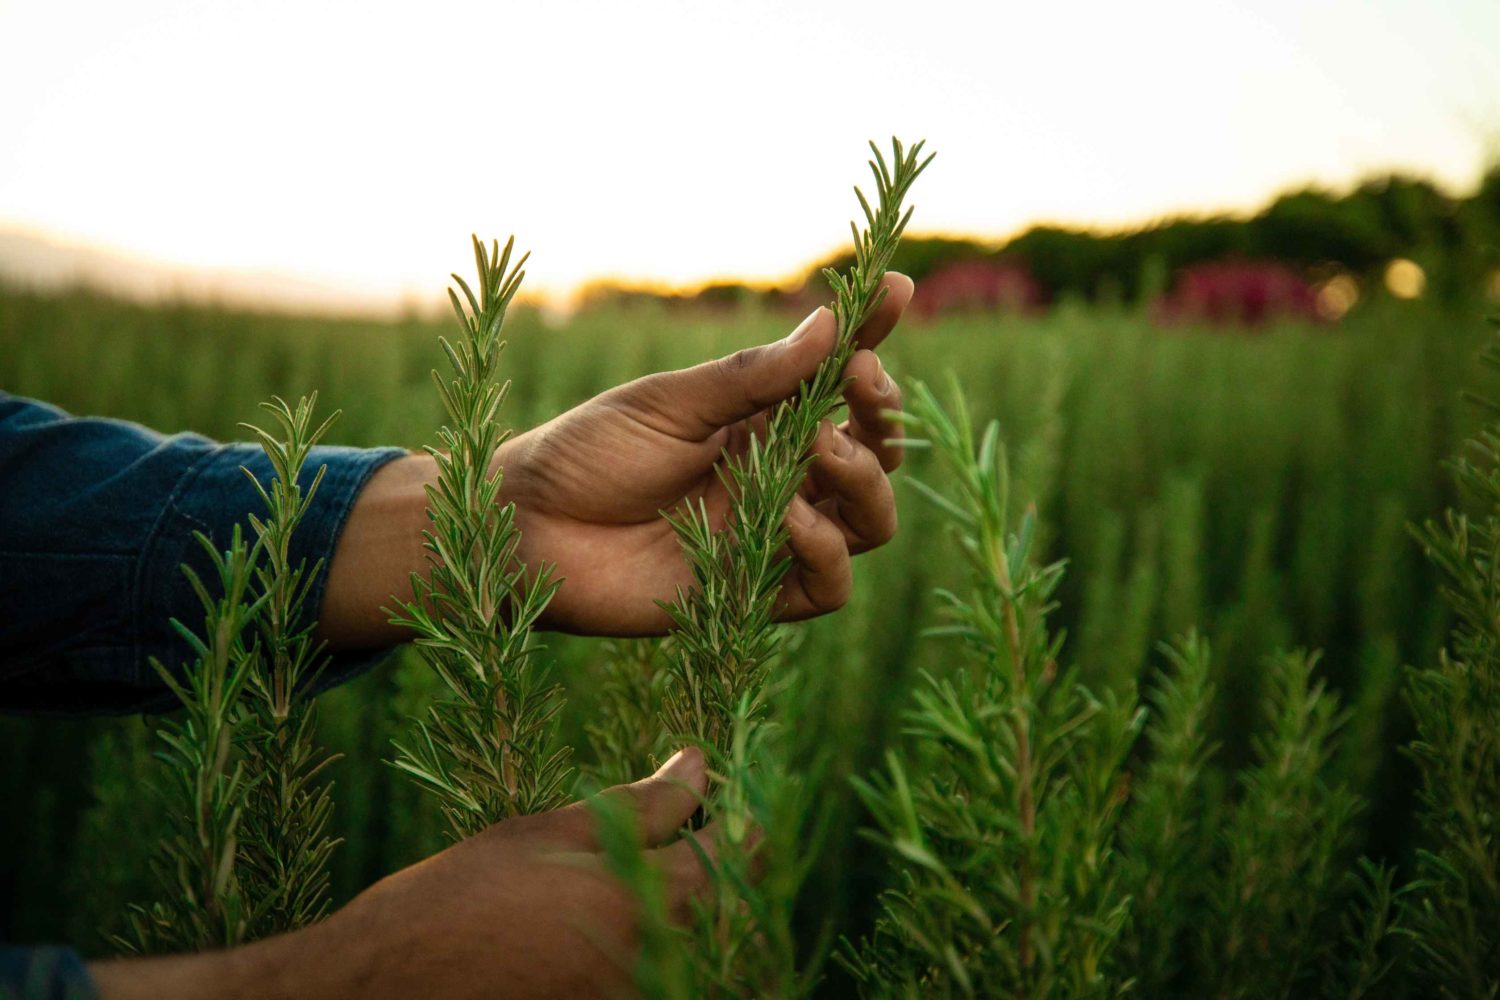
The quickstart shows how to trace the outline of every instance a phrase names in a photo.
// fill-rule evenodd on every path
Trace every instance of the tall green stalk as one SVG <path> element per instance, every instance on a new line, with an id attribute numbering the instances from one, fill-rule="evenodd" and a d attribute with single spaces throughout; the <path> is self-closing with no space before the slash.
<path id="1" fill-rule="evenodd" d="M 1316 654 L 1293 652 L 1276 656 L 1269 662 L 1270 686 L 1264 701 L 1267 728 L 1254 739 L 1255 763 L 1238 775 L 1243 794 L 1220 834 L 1228 860 L 1204 929 L 1204 976 L 1217 996 L 1253 998 L 1307 995 L 1310 978 L 1328 964 L 1337 942 L 1333 932 L 1351 821 L 1360 806 L 1359 798 L 1329 779 L 1329 762 L 1336 750 L 1335 737 L 1344 720 L 1335 698 L 1315 676 Z"/>
<path id="2" fill-rule="evenodd" d="M 439 469 L 438 481 L 426 487 L 431 528 L 425 532 L 430 572 L 412 574 L 413 601 L 402 602 L 392 621 L 414 630 L 425 660 L 443 681 L 444 694 L 407 744 L 398 744 L 395 765 L 436 797 L 454 837 L 463 838 L 508 817 L 551 809 L 566 800 L 569 753 L 556 745 L 556 723 L 563 695 L 528 649 L 532 628 L 560 584 L 549 565 L 536 567 L 533 576 L 517 557 L 520 536 L 513 505 L 498 502 L 503 473 L 496 463 L 497 450 L 509 433 L 498 416 L 509 387 L 498 374 L 502 323 L 523 279 L 525 256 L 511 265 L 513 241 L 488 247 L 473 239 L 478 276 L 478 295 L 457 275 L 452 275 L 463 297 L 450 288 L 450 300 L 463 332 L 456 343 L 440 340 L 452 369 L 451 379 L 432 373 L 449 421 L 439 432 L 440 447 L 428 447 Z"/>
<path id="3" fill-rule="evenodd" d="M 783 516 L 804 478 L 821 422 L 837 410 L 845 383 L 843 372 L 857 347 L 855 333 L 885 297 L 879 282 L 889 266 L 913 210 L 902 208 L 905 195 L 932 157 L 921 158 L 922 141 L 908 149 L 893 138 L 891 163 L 872 142 L 876 206 L 855 188 L 867 224 L 863 232 L 852 222 L 856 259 L 846 276 L 830 269 L 824 272 L 834 292 L 838 335 L 835 348 L 795 398 L 775 407 L 762 434 L 753 437 L 745 454 L 726 456 L 720 474 L 733 499 L 727 525 L 716 530 L 701 502 L 668 515 L 693 571 L 693 585 L 666 607 L 674 625 L 671 678 L 665 693 L 663 717 L 668 731 L 726 754 L 733 740 L 731 721 L 745 705 L 745 718 L 753 724 L 764 716 L 766 671 L 779 646 L 774 620 L 780 585 L 789 567 Z"/>
<path id="4" fill-rule="evenodd" d="M 1420 771 L 1419 801 L 1425 848 L 1419 853 L 1420 890 L 1405 901 L 1426 984 L 1442 996 L 1500 997 L 1500 404 L 1479 399 L 1492 417 L 1449 467 L 1470 506 L 1470 513 L 1450 509 L 1442 523 L 1429 521 L 1413 532 L 1442 576 L 1442 594 L 1455 619 L 1447 646 L 1433 665 L 1412 672 L 1407 695 L 1417 730 L 1408 752 Z M 1489 368 L 1500 369 L 1500 340 L 1497 336 L 1481 359 Z"/>
<path id="5" fill-rule="evenodd" d="M 228 946 L 313 923 L 328 910 L 328 861 L 338 841 L 325 835 L 332 811 L 331 789 L 319 777 L 333 759 L 315 744 L 313 709 L 306 690 L 320 667 L 321 648 L 311 638 L 317 622 L 304 612 L 305 599 L 322 566 L 291 563 L 291 537 L 310 506 L 325 470 L 319 469 L 305 493 L 297 482 L 310 451 L 338 414 L 313 428 L 314 395 L 293 408 L 280 399 L 261 405 L 276 419 L 281 435 L 243 424 L 258 437 L 274 471 L 269 490 L 245 470 L 266 508 L 265 516 L 249 515 L 256 541 L 248 543 L 238 525 L 221 553 L 204 534 L 196 536 L 210 557 L 216 578 L 206 583 L 189 566 L 182 567 L 206 612 L 201 635 L 173 621 L 196 655 L 181 682 L 158 661 L 152 664 L 185 708 L 183 718 L 167 720 L 160 731 L 165 784 L 160 790 L 174 833 L 163 840 L 153 867 L 161 887 L 158 903 L 130 910 L 128 936 L 115 940 L 134 951 L 189 950 Z"/>
<path id="6" fill-rule="evenodd" d="M 1211 813 L 1212 801 L 1205 775 L 1216 747 L 1205 736 L 1213 702 L 1213 686 L 1210 681 L 1211 652 L 1208 643 L 1194 632 L 1162 648 L 1168 662 L 1150 696 L 1151 716 L 1144 732 L 1151 756 L 1137 772 L 1122 828 L 1123 888 L 1132 896 L 1132 920 L 1122 946 L 1122 970 L 1134 978 L 1142 996 L 1161 996 L 1182 969 L 1185 946 L 1197 929 L 1205 906 L 1202 873 L 1212 865 L 1215 832 Z"/>
<path id="7" fill-rule="evenodd" d="M 291 539 L 313 501 L 327 467 L 320 467 L 305 492 L 298 481 L 310 452 L 338 416 L 337 412 L 314 428 L 315 393 L 299 401 L 295 409 L 279 398 L 261 405 L 277 423 L 279 435 L 251 425 L 242 425 L 258 437 L 275 473 L 269 490 L 249 476 L 266 506 L 267 516 L 250 518 L 264 554 L 255 572 L 264 604 L 258 622 L 260 656 L 251 678 L 245 749 L 247 768 L 257 778 L 249 791 L 241 834 L 241 880 L 248 895 L 259 902 L 250 937 L 261 937 L 300 927 L 323 918 L 329 908 L 329 860 L 339 841 L 326 834 L 333 807 L 331 787 L 320 775 L 337 757 L 326 753 L 315 743 L 315 709 L 306 691 L 324 665 L 321 645 L 312 639 L 317 622 L 305 609 L 307 595 L 323 566 L 321 559 L 310 565 L 291 562 Z"/>
<path id="8" fill-rule="evenodd" d="M 635 968 L 637 985 L 649 996 L 804 997 L 816 988 L 831 942 L 831 929 L 798 924 L 798 901 L 827 829 L 831 754 L 806 715 L 807 678 L 794 657 L 779 664 L 773 683 L 768 667 L 783 650 L 783 633 L 773 624 L 780 585 L 789 565 L 783 517 L 805 474 L 820 424 L 838 408 L 857 331 L 884 298 L 880 283 L 912 213 L 901 202 L 930 159 L 894 140 L 891 163 L 875 146 L 876 207 L 856 190 L 868 228 L 855 231 L 855 262 L 847 275 L 825 271 L 835 294 L 836 346 L 795 398 L 778 405 L 743 455 L 726 455 L 719 474 L 731 494 L 731 511 L 724 527 L 715 530 L 702 504 L 669 515 L 693 572 L 693 585 L 666 608 L 674 624 L 663 675 L 636 687 L 639 698 L 662 700 L 660 719 L 673 742 L 697 741 L 708 751 L 716 790 L 704 807 L 716 850 L 704 860 L 712 884 L 684 928 L 672 925 L 660 905 L 661 887 L 631 839 L 630 830 L 603 805 L 601 835 L 611 869 L 643 902 L 642 955 Z M 590 730 L 600 746 L 640 746 L 639 724 L 617 734 L 606 724 Z"/>
<path id="9" fill-rule="evenodd" d="M 151 665 L 184 707 L 182 717 L 165 719 L 157 734 L 162 743 L 157 790 L 172 831 L 161 840 L 152 865 L 159 887 L 159 900 L 148 906 L 131 906 L 125 934 L 114 939 L 124 950 L 140 953 L 201 950 L 238 944 L 248 935 L 253 915 L 239 876 L 240 827 L 248 794 L 258 777 L 248 771 L 235 746 L 243 720 L 243 694 L 256 668 L 256 651 L 245 635 L 264 608 L 266 596 L 253 593 L 254 568 L 261 553 L 261 542 L 248 543 L 237 525 L 222 553 L 202 532 L 195 537 L 211 559 L 215 575 L 207 583 L 187 565 L 182 568 L 205 611 L 201 636 L 175 619 L 171 623 L 195 653 L 181 681 L 157 659 Z"/>
<path id="10" fill-rule="evenodd" d="M 1076 671 L 1058 666 L 1061 639 L 1046 624 L 1064 567 L 1034 561 L 1035 515 L 1029 510 L 1015 522 L 1009 514 L 1010 467 L 995 423 L 976 438 L 961 393 L 947 409 L 919 382 L 906 420 L 922 434 L 956 484 L 950 492 L 918 487 L 948 516 L 968 571 L 966 590 L 938 592 L 948 622 L 930 633 L 961 639 L 972 664 L 949 677 L 926 677 L 905 720 L 910 746 L 889 752 L 885 770 L 857 786 L 874 820 L 869 836 L 899 864 L 899 883 L 885 894 L 873 934 L 841 956 L 868 996 L 1081 996 L 1105 994 L 1113 987 L 1117 948 L 1128 919 L 1128 899 L 1121 886 L 1114 839 L 1127 789 L 1123 765 L 1143 721 L 1133 698 L 1095 697 L 1077 683 Z"/>

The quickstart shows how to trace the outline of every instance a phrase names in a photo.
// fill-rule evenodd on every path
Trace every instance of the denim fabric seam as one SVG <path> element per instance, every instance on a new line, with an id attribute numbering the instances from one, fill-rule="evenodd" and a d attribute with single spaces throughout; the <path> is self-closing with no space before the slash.
<path id="1" fill-rule="evenodd" d="M 134 665 L 135 681 L 142 680 L 140 664 L 148 644 L 145 632 L 146 608 L 153 586 L 170 586 L 171 579 L 161 579 L 163 565 L 168 566 L 167 573 L 180 572 L 185 548 L 193 539 L 193 531 L 208 531 L 208 525 L 179 508 L 178 501 L 212 462 L 224 446 L 212 446 L 180 476 L 140 549 L 134 574 L 134 592 L 130 595 L 131 633 L 130 663 Z M 166 527 L 178 518 L 192 529 L 174 541 Z M 169 562 L 165 558 L 168 547 L 175 542 L 178 558 Z"/>

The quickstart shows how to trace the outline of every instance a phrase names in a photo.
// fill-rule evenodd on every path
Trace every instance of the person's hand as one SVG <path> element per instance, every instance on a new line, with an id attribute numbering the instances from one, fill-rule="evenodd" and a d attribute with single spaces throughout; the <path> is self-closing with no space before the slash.
<path id="1" fill-rule="evenodd" d="M 612 995 L 627 990 L 633 954 L 637 904 L 609 874 L 599 853 L 594 812 L 586 802 L 554 811 L 502 822 L 378 883 L 320 924 L 244 947 L 199 955 L 100 963 L 90 966 L 103 1000 L 174 1000 L 178 997 L 400 998 L 559 997 Z M 649 860 L 663 872 L 668 905 L 684 921 L 709 881 L 697 851 L 713 852 L 712 828 L 696 833 L 697 845 L 675 837 L 706 792 L 706 768 L 701 752 L 691 748 L 676 755 L 650 778 L 606 792 L 634 806 Z"/>
<path id="2" fill-rule="evenodd" d="M 773 405 L 793 395 L 834 347 L 837 330 L 832 312 L 820 308 L 784 339 L 679 371 L 654 374 L 617 387 L 504 444 L 495 460 L 504 470 L 501 498 L 516 502 L 522 560 L 529 566 L 552 562 L 564 582 L 540 623 L 544 628 L 599 635 L 660 635 L 670 622 L 657 603 L 692 581 L 677 537 L 660 513 L 700 497 L 721 524 L 730 499 L 715 470 L 724 450 L 741 451 Z M 901 407 L 900 391 L 873 352 L 899 321 L 914 289 L 910 278 L 891 272 L 882 279 L 888 295 L 858 334 L 859 349 L 846 368 L 849 419 L 838 428 L 825 423 L 815 444 L 811 472 L 785 518 L 793 564 L 783 584 L 781 618 L 799 619 L 835 610 L 847 600 L 852 584 L 851 557 L 889 541 L 896 528 L 896 505 L 888 474 L 901 462 L 900 425 L 883 414 Z M 321 616 L 320 634 L 338 647 L 398 640 L 381 612 L 393 595 L 410 597 L 408 574 L 427 565 L 420 532 L 426 521 L 422 485 L 437 474 L 432 458 L 415 454 L 383 467 L 360 495 L 335 550 Z"/>
<path id="3" fill-rule="evenodd" d="M 565 582 L 548 608 L 544 625 L 588 634 L 635 635 L 663 632 L 669 621 L 656 603 L 692 581 L 677 536 L 659 512 L 702 497 L 715 523 L 722 524 L 731 499 L 715 468 L 725 450 L 741 454 L 771 406 L 794 394 L 834 347 L 837 330 L 833 314 L 825 308 L 813 313 L 785 339 L 682 370 L 648 376 L 615 388 L 510 441 L 501 450 L 502 494 L 516 503 L 524 560 L 553 562 Z M 900 274 L 889 274 L 885 301 L 859 333 L 860 348 L 847 367 L 849 420 L 837 428 L 825 422 L 816 444 L 812 469 L 786 519 L 793 564 L 783 584 L 781 617 L 794 620 L 835 610 L 847 601 L 852 581 L 851 557 L 888 542 L 896 530 L 896 505 L 888 473 L 901 462 L 901 449 L 885 444 L 900 431 L 882 412 L 900 408 L 900 392 L 872 350 L 891 332 L 912 294 L 912 282 Z"/>

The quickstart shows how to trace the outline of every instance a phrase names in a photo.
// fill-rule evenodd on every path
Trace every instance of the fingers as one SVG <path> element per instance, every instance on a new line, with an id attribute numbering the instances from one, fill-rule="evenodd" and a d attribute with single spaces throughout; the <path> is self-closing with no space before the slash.
<path id="1" fill-rule="evenodd" d="M 721 823 L 715 822 L 653 853 L 653 861 L 663 874 L 667 890 L 668 905 L 679 919 L 688 916 L 694 901 L 707 895 L 714 883 L 714 870 L 720 865 L 720 848 L 724 835 Z M 743 875 L 753 881 L 759 881 L 764 869 L 763 856 L 759 849 L 764 834 L 757 828 L 750 828 L 740 851 L 734 854 L 748 858 L 748 866 Z"/>
<path id="2" fill-rule="evenodd" d="M 849 434 L 824 421 L 813 448 L 814 462 L 810 472 L 820 500 L 819 509 L 833 515 L 832 520 L 842 531 L 843 539 L 852 554 L 858 554 L 885 544 L 894 536 L 897 526 L 897 512 L 893 487 L 875 452 L 861 444 Z"/>
<path id="3" fill-rule="evenodd" d="M 819 365 L 834 349 L 838 328 L 831 310 L 820 308 L 808 316 L 793 332 L 780 341 L 742 350 L 731 355 L 690 368 L 641 379 L 636 390 L 649 396 L 649 407 L 667 432 L 690 440 L 706 440 L 721 429 L 748 418 L 795 393 L 803 380 L 813 377 Z"/>
<path id="4" fill-rule="evenodd" d="M 653 847 L 671 838 L 688 820 L 699 807 L 707 790 L 707 767 L 703 752 L 694 746 L 677 752 L 652 775 L 634 783 L 613 787 L 600 793 L 626 805 L 636 816 L 644 846 Z M 510 820 L 493 829 L 511 828 L 514 833 L 525 832 L 545 841 L 549 846 L 580 851 L 596 851 L 600 849 L 594 803 L 584 800 L 547 813 Z"/>
<path id="5" fill-rule="evenodd" d="M 783 617 L 788 620 L 797 620 L 834 611 L 846 604 L 852 589 L 852 568 L 849 549 L 842 529 L 802 497 L 797 495 L 791 502 L 785 520 L 788 536 L 788 546 L 795 563 L 783 586 Z"/>
<path id="6" fill-rule="evenodd" d="M 914 292 L 914 284 L 910 278 L 898 272 L 886 272 L 881 281 L 881 285 L 886 291 L 884 299 L 859 330 L 856 335 L 857 344 L 862 349 L 872 350 L 885 340 L 899 321 Z"/>
<path id="7" fill-rule="evenodd" d="M 849 408 L 849 418 L 843 429 L 878 458 L 882 470 L 892 471 L 902 463 L 903 450 L 897 441 L 903 436 L 903 425 L 887 416 L 889 411 L 900 411 L 903 397 L 897 382 L 889 376 L 874 351 L 862 350 L 854 355 L 845 371 L 850 383 L 844 394 Z"/>
<path id="8" fill-rule="evenodd" d="M 675 915 L 682 917 L 690 911 L 692 901 L 705 895 L 713 883 L 712 870 L 717 863 L 720 826 L 714 823 L 683 837 L 671 844 L 651 852 L 651 859 L 663 876 L 669 906 Z"/>
<path id="9" fill-rule="evenodd" d="M 803 380 L 810 378 L 833 349 L 837 339 L 837 324 L 831 310 L 819 307 L 783 340 L 742 350 L 728 356 L 686 369 L 648 377 L 632 384 L 631 390 L 664 432 L 695 441 L 707 440 L 721 429 L 748 418 L 795 393 Z M 855 336 L 861 349 L 872 350 L 889 336 L 913 296 L 914 285 L 909 277 L 890 271 L 880 281 L 886 295 Z"/>

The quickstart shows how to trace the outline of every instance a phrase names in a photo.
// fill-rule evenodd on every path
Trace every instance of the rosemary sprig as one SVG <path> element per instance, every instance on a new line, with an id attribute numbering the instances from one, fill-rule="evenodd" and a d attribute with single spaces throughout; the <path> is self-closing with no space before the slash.
<path id="1" fill-rule="evenodd" d="M 668 731 L 725 754 L 731 747 L 731 721 L 745 702 L 751 725 L 763 715 L 766 668 L 780 648 L 774 622 L 779 586 L 791 562 L 781 553 L 788 539 L 782 520 L 807 470 L 819 427 L 840 405 L 845 368 L 857 347 L 856 332 L 885 298 L 881 281 L 913 212 L 901 206 L 912 184 L 932 158 L 921 158 L 922 141 L 907 149 L 893 138 L 891 162 L 871 143 L 877 197 L 874 209 L 859 188 L 854 189 L 867 224 L 863 231 L 851 221 L 856 259 L 846 276 L 830 268 L 824 272 L 833 290 L 838 332 L 836 347 L 794 399 L 782 403 L 771 413 L 763 435 L 753 435 L 745 454 L 726 456 L 719 472 L 734 501 L 726 526 L 715 529 L 702 502 L 668 514 L 692 569 L 693 588 L 679 590 L 674 602 L 665 606 L 674 626 L 671 671 L 662 714 Z"/>
<path id="2" fill-rule="evenodd" d="M 473 243 L 479 279 L 477 295 L 456 273 L 449 297 L 464 333 L 456 343 L 440 340 L 453 372 L 451 379 L 432 373 L 450 422 L 439 431 L 440 448 L 428 447 L 439 468 L 438 480 L 426 487 L 431 528 L 424 532 L 430 574 L 412 574 L 413 601 L 403 602 L 391 621 L 415 630 L 424 658 L 444 683 L 445 695 L 418 724 L 414 741 L 397 745 L 396 766 L 437 797 L 454 837 L 465 837 L 501 819 L 552 808 L 565 801 L 568 753 L 556 746 L 555 731 L 563 694 L 529 654 L 530 631 L 560 584 L 549 565 L 537 566 L 534 579 L 516 557 L 520 538 L 513 505 L 498 502 L 503 472 L 495 463 L 496 451 L 509 434 L 498 418 L 510 384 L 499 378 L 500 332 L 507 311 L 524 277 L 525 255 L 512 266 L 513 241 L 487 247 L 475 237 Z"/>
<path id="3" fill-rule="evenodd" d="M 252 923 L 237 864 L 241 820 L 252 783 L 258 780 L 234 749 L 243 715 L 242 696 L 255 670 L 256 651 L 245 639 L 265 605 L 266 595 L 253 595 L 254 568 L 261 554 L 261 542 L 248 543 L 238 525 L 222 553 L 201 531 L 194 536 L 207 553 L 214 569 L 213 588 L 188 566 L 182 568 L 205 611 L 201 637 L 175 618 L 171 624 L 193 650 L 194 658 L 181 681 L 155 657 L 151 665 L 184 707 L 182 717 L 164 720 L 157 734 L 163 746 L 155 755 L 162 764 L 157 790 L 173 832 L 163 838 L 151 866 L 161 891 L 157 903 L 129 908 L 126 934 L 113 939 L 124 950 L 135 953 L 193 950 L 232 946 L 244 940 Z"/>
<path id="4" fill-rule="evenodd" d="M 328 862 L 339 841 L 326 835 L 333 807 L 330 785 L 319 776 L 338 757 L 324 752 L 314 739 L 314 709 L 306 690 L 326 663 L 321 644 L 312 640 L 317 621 L 303 611 L 308 593 L 324 563 L 291 563 L 291 538 L 310 507 L 327 468 L 320 467 L 305 492 L 298 481 L 309 454 L 340 414 L 336 412 L 314 428 L 315 392 L 293 408 L 280 398 L 261 404 L 279 426 L 279 436 L 251 424 L 240 425 L 258 437 L 275 473 L 268 491 L 247 469 L 246 473 L 267 508 L 266 517 L 249 517 L 265 556 L 255 570 L 265 607 L 257 622 L 261 654 L 248 686 L 250 706 L 245 752 L 248 771 L 258 777 L 247 799 L 242 838 L 241 876 L 247 895 L 257 903 L 256 921 L 249 934 L 257 938 L 297 928 L 321 919 L 330 907 Z"/>

